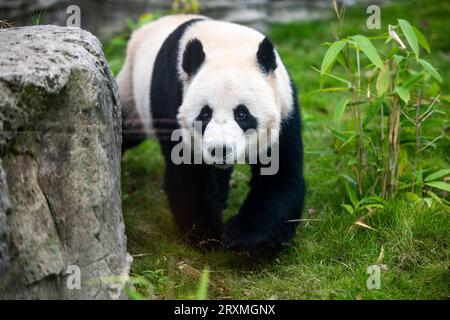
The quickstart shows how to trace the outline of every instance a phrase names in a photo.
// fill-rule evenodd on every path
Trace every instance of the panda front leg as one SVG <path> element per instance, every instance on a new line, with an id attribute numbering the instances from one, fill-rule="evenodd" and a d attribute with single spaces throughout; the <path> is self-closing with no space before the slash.
<path id="1" fill-rule="evenodd" d="M 223 230 L 222 213 L 222 193 L 221 186 L 217 177 L 219 169 L 205 165 L 200 165 L 186 164 L 176 165 L 166 162 L 165 187 L 169 202 L 170 207 L 180 231 L 186 235 L 188 240 L 194 244 L 212 245 L 217 244 Z M 225 175 L 222 179 L 226 179 Z"/>
<path id="2" fill-rule="evenodd" d="M 226 223 L 222 237 L 222 242 L 225 247 L 252 253 L 278 249 L 293 237 L 298 222 L 292 220 L 300 219 L 305 193 L 302 164 L 303 158 L 303 148 L 302 144 L 299 112 L 297 106 L 290 118 L 282 124 L 278 148 L 273 148 L 279 155 L 272 154 L 272 162 L 278 158 L 279 167 L 275 174 L 267 175 L 261 172 L 262 165 L 252 165 L 252 179 L 250 183 L 250 193 L 238 213 Z"/>

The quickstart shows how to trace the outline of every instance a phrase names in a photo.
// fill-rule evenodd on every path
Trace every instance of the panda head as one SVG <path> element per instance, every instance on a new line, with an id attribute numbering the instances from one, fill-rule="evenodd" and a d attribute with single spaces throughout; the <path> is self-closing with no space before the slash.
<path id="1" fill-rule="evenodd" d="M 234 55 L 227 50 L 220 54 L 213 50 L 209 53 L 198 39 L 193 39 L 187 42 L 180 60 L 181 70 L 180 78 L 183 83 L 183 102 L 179 109 L 178 121 L 182 130 L 183 141 L 194 146 L 193 150 L 201 153 L 203 160 L 208 164 L 224 165 L 247 162 L 265 152 L 278 140 L 280 125 L 284 109 L 277 82 L 277 56 L 273 46 L 268 39 L 264 38 L 254 50 L 243 50 Z"/>

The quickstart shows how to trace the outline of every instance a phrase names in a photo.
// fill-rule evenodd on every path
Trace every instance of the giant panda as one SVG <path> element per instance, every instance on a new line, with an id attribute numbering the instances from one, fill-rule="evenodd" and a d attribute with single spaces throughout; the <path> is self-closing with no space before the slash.
<path id="1" fill-rule="evenodd" d="M 250 253 L 278 250 L 292 238 L 302 212 L 305 190 L 303 175 L 303 152 L 300 115 L 294 86 L 280 57 L 269 39 L 259 32 L 246 26 L 214 20 L 198 15 L 174 15 L 161 18 L 144 26 L 133 33 L 128 45 L 126 59 L 117 79 L 123 111 L 123 150 L 130 148 L 149 136 L 156 134 L 165 159 L 165 188 L 172 213 L 179 228 L 193 243 L 218 242 L 227 248 Z M 260 155 L 265 152 L 269 156 L 277 152 L 276 173 L 264 174 L 263 169 L 269 166 L 258 159 L 251 164 L 252 176 L 248 194 L 237 214 L 224 224 L 222 220 L 222 210 L 226 205 L 233 164 L 239 159 L 248 159 L 250 149 Z M 181 142 L 186 148 L 182 156 L 201 155 L 202 163 L 189 162 L 173 163 L 173 151 L 180 143 L 171 139 L 175 130 L 181 130 Z"/>

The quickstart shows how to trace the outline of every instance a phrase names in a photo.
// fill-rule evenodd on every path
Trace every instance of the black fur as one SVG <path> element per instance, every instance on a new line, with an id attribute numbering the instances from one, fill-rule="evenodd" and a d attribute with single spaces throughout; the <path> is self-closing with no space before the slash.
<path id="1" fill-rule="evenodd" d="M 201 132 L 203 135 L 205 131 L 207 126 L 211 119 L 213 112 L 211 108 L 207 105 L 205 105 L 201 110 L 199 114 L 196 118 L 195 120 L 201 122 L 202 126 L 201 127 Z"/>
<path id="2" fill-rule="evenodd" d="M 269 74 L 275 70 L 277 66 L 275 53 L 273 45 L 267 37 L 265 37 L 263 41 L 260 44 L 257 53 L 257 61 L 260 67 L 265 74 Z"/>
<path id="3" fill-rule="evenodd" d="M 229 181 L 230 171 L 223 171 L 215 167 L 202 164 L 197 165 L 191 164 L 174 165 L 171 160 L 171 150 L 178 142 L 170 141 L 167 130 L 162 121 L 156 121 L 154 126 L 157 132 L 164 132 L 158 136 L 166 162 L 165 181 L 165 186 L 171 210 L 181 231 L 185 233 L 191 241 L 196 242 L 210 238 L 219 239 L 223 227 L 222 222 L 221 211 L 228 188 L 222 180 Z M 193 19 L 179 26 L 164 42 L 156 58 L 154 68 L 150 95 L 153 119 L 176 119 L 177 111 L 182 102 L 182 84 L 179 79 L 176 64 L 180 39 L 188 27 L 195 23 L 199 23 L 200 19 Z"/>
<path id="4" fill-rule="evenodd" d="M 183 54 L 182 66 L 185 72 L 190 76 L 194 75 L 202 65 L 205 59 L 205 54 L 203 50 L 203 47 L 201 43 L 198 39 L 194 39 L 189 41 Z"/>
<path id="5" fill-rule="evenodd" d="M 250 192 L 237 215 L 230 219 L 225 226 L 222 241 L 226 247 L 255 252 L 265 249 L 276 249 L 280 247 L 293 237 L 299 219 L 303 208 L 305 189 L 303 174 L 303 149 L 301 133 L 301 122 L 295 87 L 291 84 L 293 91 L 294 104 L 292 112 L 289 118 L 285 119 L 282 123 L 278 147 L 279 151 L 279 171 L 274 175 L 260 175 L 261 164 L 252 165 L 252 179 L 250 185 Z"/>
<path id="6" fill-rule="evenodd" d="M 238 214 L 223 227 L 221 211 L 225 205 L 229 189 L 230 168 L 225 170 L 204 164 L 187 164 L 175 165 L 171 160 L 171 150 L 179 142 L 171 142 L 167 132 L 178 126 L 166 127 L 163 123 L 172 123 L 182 102 L 182 94 L 183 86 L 178 77 L 176 66 L 180 40 L 187 28 L 195 23 L 201 23 L 198 18 L 182 24 L 165 40 L 157 56 L 152 77 L 151 94 L 152 118 L 156 120 L 154 127 L 160 132 L 166 132 L 158 136 L 166 162 L 165 185 L 171 210 L 179 227 L 194 243 L 208 238 L 221 239 L 225 247 L 252 252 L 277 248 L 293 236 L 297 222 L 285 222 L 288 220 L 300 218 L 305 190 L 302 171 L 303 152 L 298 104 L 294 103 L 292 115 L 282 123 L 280 142 L 280 164 L 278 173 L 271 176 L 260 176 L 261 165 L 252 165 L 252 173 L 251 190 Z M 266 71 L 274 70 L 273 60 L 267 52 L 268 45 L 261 43 L 261 53 L 256 57 Z M 294 102 L 296 97 L 294 91 Z"/>
<path id="7" fill-rule="evenodd" d="M 136 146 L 142 142 L 146 137 L 145 133 L 145 129 L 136 111 L 130 113 L 129 108 L 122 108 L 122 154 L 127 150 Z"/>
<path id="8" fill-rule="evenodd" d="M 182 102 L 182 84 L 178 77 L 177 65 L 178 53 L 178 48 L 179 42 L 185 31 L 189 26 L 204 19 L 192 19 L 180 25 L 177 29 L 173 31 L 165 41 L 159 51 L 155 60 L 152 77 L 150 94 L 150 98 L 152 109 L 149 111 L 152 113 L 153 125 L 157 135 L 160 140 L 170 140 L 170 135 L 173 129 L 177 129 L 179 127 L 176 121 L 176 117 L 178 109 Z"/>
<path id="9" fill-rule="evenodd" d="M 239 105 L 232 111 L 234 112 L 235 120 L 240 127 L 244 132 L 250 129 L 256 129 L 258 124 L 257 119 L 249 112 L 248 108 L 244 105 Z M 240 119 L 239 117 L 239 113 L 240 113 L 242 112 L 246 115 L 244 119 Z"/>

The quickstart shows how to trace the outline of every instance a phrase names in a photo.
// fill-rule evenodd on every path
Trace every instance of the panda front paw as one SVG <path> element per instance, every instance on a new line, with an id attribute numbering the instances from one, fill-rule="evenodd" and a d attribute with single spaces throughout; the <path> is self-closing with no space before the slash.
<path id="1" fill-rule="evenodd" d="M 226 248 L 241 252 L 252 254 L 256 254 L 269 251 L 274 251 L 278 250 L 282 247 L 284 240 L 280 233 L 271 231 L 263 226 L 259 226 L 251 225 L 248 221 L 244 221 L 237 216 L 231 219 L 226 225 L 225 223 L 224 231 L 221 237 L 222 245 Z"/>

